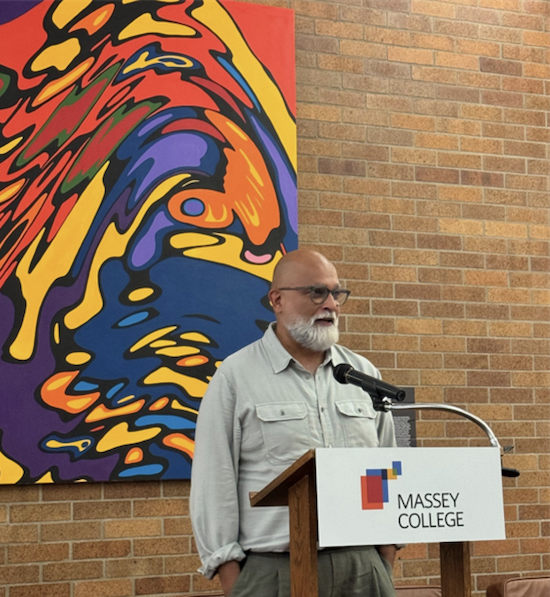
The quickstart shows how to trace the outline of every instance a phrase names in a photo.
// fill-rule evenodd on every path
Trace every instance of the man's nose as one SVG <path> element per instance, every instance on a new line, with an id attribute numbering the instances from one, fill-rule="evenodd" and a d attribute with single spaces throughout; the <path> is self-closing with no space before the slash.
<path id="1" fill-rule="evenodd" d="M 324 303 L 323 302 L 323 307 L 328 308 L 334 311 L 337 311 L 340 307 L 340 306 L 336 301 L 332 293 L 329 292 L 329 293 Z"/>

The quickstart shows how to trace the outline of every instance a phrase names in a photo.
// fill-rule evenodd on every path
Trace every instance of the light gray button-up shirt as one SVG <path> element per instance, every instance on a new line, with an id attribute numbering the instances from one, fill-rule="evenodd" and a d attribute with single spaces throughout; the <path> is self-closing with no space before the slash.
<path id="1" fill-rule="evenodd" d="M 392 414 L 375 412 L 369 396 L 358 387 L 338 383 L 333 377 L 332 365 L 348 363 L 354 368 L 374 377 L 380 377 L 379 371 L 366 359 L 341 346 L 335 345 L 327 352 L 325 360 L 313 375 L 292 358 L 276 337 L 273 323 L 261 339 L 225 359 L 213 378 L 204 397 L 197 423 L 195 455 L 192 472 L 191 493 L 191 514 L 195 538 L 203 565 L 200 571 L 208 578 L 212 578 L 219 566 L 228 561 L 244 559 L 246 551 L 283 552 L 289 549 L 289 530 L 288 509 L 284 507 L 250 508 L 249 493 L 259 491 L 308 450 L 319 447 L 395 447 Z"/>

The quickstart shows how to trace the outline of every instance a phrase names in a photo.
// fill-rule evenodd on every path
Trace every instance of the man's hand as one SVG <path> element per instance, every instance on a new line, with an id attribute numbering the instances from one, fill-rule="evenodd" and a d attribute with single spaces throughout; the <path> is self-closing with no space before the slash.
<path id="1" fill-rule="evenodd" d="M 218 571 L 220 580 L 225 597 L 229 597 L 236 581 L 240 573 L 240 567 L 239 562 L 234 560 L 225 563 L 219 567 Z"/>
<path id="2" fill-rule="evenodd" d="M 393 568 L 395 560 L 397 549 L 393 543 L 388 545 L 383 545 L 375 546 L 380 555 L 389 562 Z"/>

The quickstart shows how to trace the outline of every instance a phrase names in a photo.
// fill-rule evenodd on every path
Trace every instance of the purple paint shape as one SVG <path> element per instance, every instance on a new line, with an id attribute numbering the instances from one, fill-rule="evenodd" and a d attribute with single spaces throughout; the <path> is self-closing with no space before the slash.
<path id="1" fill-rule="evenodd" d="M 155 255 L 157 251 L 157 240 L 158 232 L 164 229 L 172 227 L 172 224 L 164 212 L 159 212 L 155 217 L 144 236 L 139 240 L 131 255 L 130 260 L 133 266 L 137 267 L 141 267 L 147 264 Z"/>
<path id="2" fill-rule="evenodd" d="M 297 197 L 296 184 L 288 170 L 288 168 L 271 139 L 263 130 L 254 117 L 252 117 L 253 124 L 274 164 L 277 172 L 277 181 L 282 194 L 282 199 L 286 205 L 290 225 L 293 231 L 297 234 L 298 228 Z"/>
<path id="3" fill-rule="evenodd" d="M 147 121 L 145 125 L 141 127 L 138 133 L 138 136 L 141 137 L 145 136 L 149 131 L 155 128 L 167 120 L 173 118 L 173 114 L 169 113 L 164 114 L 159 116 L 148 121 Z"/>
<path id="4" fill-rule="evenodd" d="M 208 146 L 206 142 L 201 136 L 190 133 L 174 133 L 166 136 L 154 142 L 150 147 L 136 162 L 128 174 L 130 174 L 144 164 L 149 167 L 148 171 L 136 192 L 138 197 L 147 189 L 153 186 L 156 181 L 165 179 L 168 173 L 184 172 L 188 169 L 199 169 L 202 161 L 207 152 Z"/>
<path id="5" fill-rule="evenodd" d="M 37 6 L 42 0 L 14 0 L 10 1 L 0 1 L 0 25 L 14 20 Z"/>

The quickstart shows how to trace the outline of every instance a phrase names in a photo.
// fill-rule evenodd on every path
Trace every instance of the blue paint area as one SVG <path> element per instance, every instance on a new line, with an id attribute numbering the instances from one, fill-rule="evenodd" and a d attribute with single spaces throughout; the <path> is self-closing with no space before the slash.
<path id="1" fill-rule="evenodd" d="M 72 461 L 81 457 L 89 451 L 96 443 L 93 437 L 89 436 L 76 436 L 69 438 L 59 436 L 58 434 L 52 433 L 42 440 L 40 444 L 41 449 L 47 452 L 55 453 L 56 452 L 64 452 L 69 454 Z M 61 444 L 57 446 L 48 446 L 47 444 L 52 441 Z M 73 444 L 76 442 L 81 442 L 80 448 L 77 446 L 68 444 Z"/>
<path id="2" fill-rule="evenodd" d="M 115 326 L 121 328 L 135 325 L 142 322 L 146 320 L 150 317 L 150 311 L 144 310 L 126 317 L 115 324 Z"/>
<path id="3" fill-rule="evenodd" d="M 122 471 L 117 475 L 121 478 L 130 478 L 140 476 L 149 476 L 158 475 L 163 472 L 164 467 L 160 464 L 155 463 L 129 468 Z"/>
<path id="4" fill-rule="evenodd" d="M 202 67 L 198 61 L 188 56 L 180 54 L 167 54 L 163 52 L 159 43 L 154 43 L 140 49 L 128 59 L 118 75 L 115 83 L 119 83 L 130 77 L 135 77 L 139 71 L 153 70 L 160 74 L 181 70 L 190 71 L 189 76 Z M 147 52 L 147 59 L 151 62 L 143 66 L 143 54 Z M 136 64 L 140 64 L 139 70 L 130 68 Z"/>
<path id="5" fill-rule="evenodd" d="M 139 417 L 134 423 L 136 427 L 151 427 L 160 425 L 171 430 L 176 430 L 193 429 L 197 426 L 195 422 L 181 416 L 171 415 L 163 415 L 159 414 L 157 415 L 150 415 Z"/>
<path id="6" fill-rule="evenodd" d="M 87 392 L 91 391 L 96 390 L 100 387 L 97 383 L 92 383 L 84 381 L 79 381 L 79 382 L 75 384 L 74 389 L 79 392 Z"/>
<path id="7" fill-rule="evenodd" d="M 125 384 L 123 383 L 119 383 L 114 386 L 106 393 L 106 397 L 109 399 L 113 398 L 119 390 L 120 391 L 123 387 L 124 389 Z"/>
<path id="8" fill-rule="evenodd" d="M 201 373 L 188 368 L 180 369 L 176 364 L 178 359 L 156 354 L 154 349 L 148 347 L 132 352 L 128 350 L 144 337 L 162 328 L 172 326 L 177 328 L 165 337 L 175 342 L 196 346 L 213 360 L 220 360 L 261 336 L 262 332 L 255 321 L 273 321 L 272 313 L 261 302 L 269 290 L 268 282 L 228 266 L 182 257 L 171 257 L 152 265 L 146 279 L 141 272 L 129 273 L 120 260 L 109 260 L 100 270 L 100 284 L 105 305 L 103 310 L 76 331 L 73 339 L 82 349 L 92 352 L 96 357 L 85 366 L 86 380 L 115 386 L 110 389 L 108 398 L 113 398 L 112 406 L 116 406 L 115 393 L 121 401 L 130 394 L 145 399 L 150 403 L 166 395 L 172 396 L 190 408 L 197 408 L 200 400 L 191 397 L 179 386 L 172 383 L 145 386 L 142 380 L 162 366 L 187 375 L 196 375 L 205 381 Z M 149 283 L 161 290 L 148 306 L 156 312 L 156 317 L 137 321 L 135 307 L 119 300 L 133 289 Z M 211 339 L 210 344 L 183 342 L 178 335 L 187 332 L 197 332 Z M 121 392 L 121 372 L 128 381 Z M 246 318 L 236 316 L 237 312 L 247 313 Z M 120 326 L 121 321 L 132 325 Z"/>
<path id="9" fill-rule="evenodd" d="M 261 107 L 255 95 L 252 90 L 239 71 L 223 57 L 218 57 L 218 61 L 225 69 L 239 84 L 245 92 L 253 104 L 255 109 L 259 112 L 262 113 Z"/>
<path id="10" fill-rule="evenodd" d="M 198 216 L 203 214 L 205 210 L 205 205 L 201 200 L 194 198 L 190 198 L 185 201 L 182 206 L 182 211 L 185 215 L 192 216 Z"/>
<path id="11" fill-rule="evenodd" d="M 161 458 L 166 465 L 161 476 L 161 478 L 165 480 L 186 478 L 190 478 L 191 465 L 188 459 L 180 451 L 169 449 L 167 447 L 154 444 L 150 447 L 150 452 L 153 458 Z"/>

